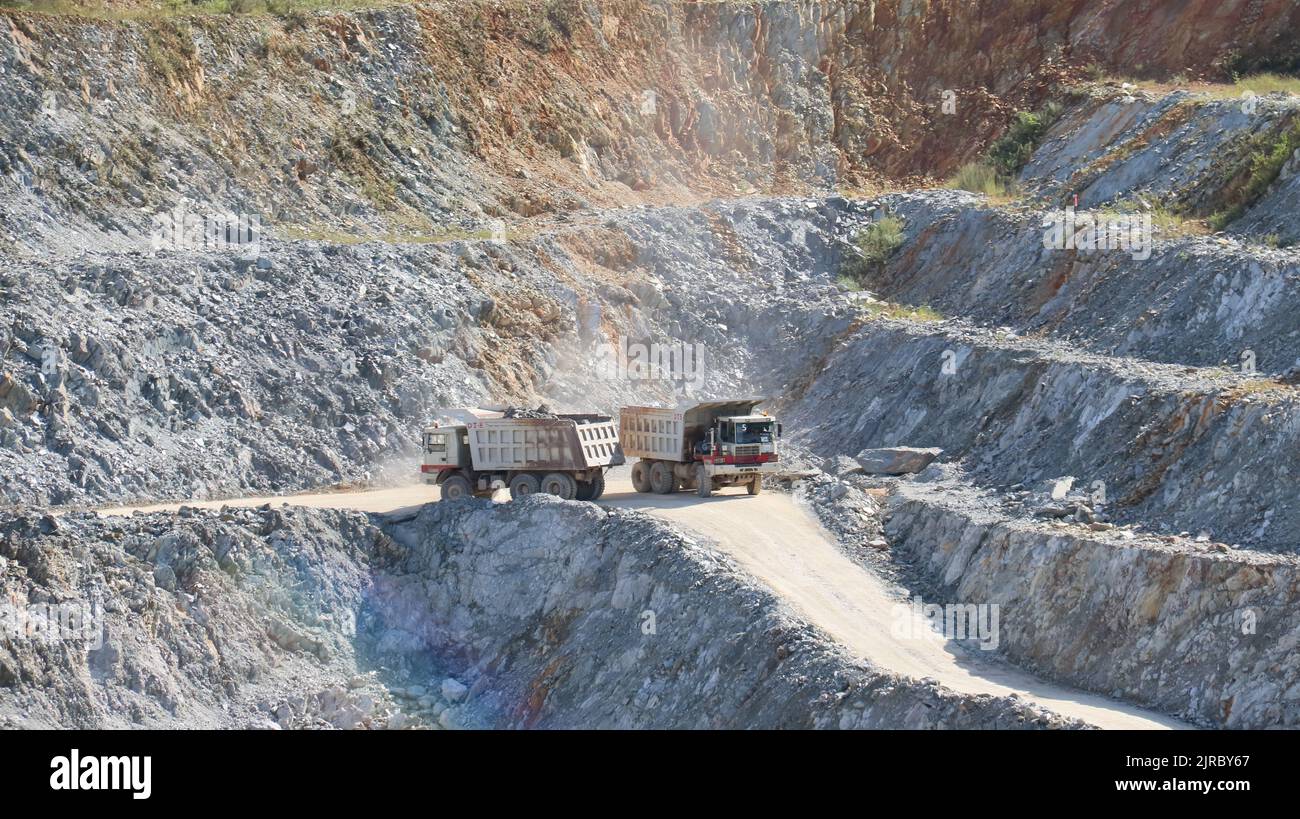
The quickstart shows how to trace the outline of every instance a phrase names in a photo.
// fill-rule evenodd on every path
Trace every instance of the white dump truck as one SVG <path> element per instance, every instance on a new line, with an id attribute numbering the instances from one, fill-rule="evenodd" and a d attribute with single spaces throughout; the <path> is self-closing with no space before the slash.
<path id="1" fill-rule="evenodd" d="M 498 488 L 508 488 L 513 499 L 540 491 L 567 499 L 596 500 L 605 491 L 604 470 L 625 462 L 612 417 L 596 415 L 563 414 L 546 417 L 506 417 L 500 412 L 473 415 L 462 421 L 428 427 L 423 434 L 423 473 L 426 483 L 441 486 L 441 499 L 450 500 L 468 496 L 489 497 Z"/>
<path id="2" fill-rule="evenodd" d="M 746 485 L 750 495 L 760 493 L 762 476 L 776 473 L 779 468 L 778 440 L 781 436 L 781 424 L 772 416 L 754 411 L 765 399 L 752 398 L 705 402 L 678 408 L 635 406 L 623 407 L 620 416 L 620 437 L 625 455 L 640 458 L 632 467 L 632 483 L 638 492 L 670 493 L 682 489 L 694 489 L 704 498 L 722 486 Z"/>

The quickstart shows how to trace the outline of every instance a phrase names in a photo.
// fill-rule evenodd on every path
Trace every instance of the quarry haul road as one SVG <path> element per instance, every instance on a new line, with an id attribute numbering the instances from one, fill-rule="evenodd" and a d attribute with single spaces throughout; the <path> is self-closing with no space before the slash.
<path id="1" fill-rule="evenodd" d="M 768 491 L 751 497 L 741 489 L 727 489 L 705 500 L 688 491 L 671 495 L 638 494 L 633 490 L 626 467 L 611 471 L 601 505 L 647 512 L 712 540 L 748 572 L 779 595 L 799 615 L 828 634 L 850 652 L 890 671 L 918 679 L 931 678 L 957 692 L 1003 696 L 1015 694 L 1058 713 L 1107 729 L 1160 729 L 1193 727 L 1172 718 L 1100 696 L 1044 682 L 1027 673 L 979 656 L 980 652 L 949 644 L 916 614 L 910 637 L 895 637 L 897 611 L 903 594 L 845 556 L 812 516 L 785 493 Z M 417 485 L 398 488 L 108 508 L 98 510 L 101 515 L 120 515 L 140 511 L 174 511 L 182 505 L 215 509 L 224 506 L 257 506 L 269 503 L 387 513 L 437 500 L 437 491 L 431 486 Z"/>

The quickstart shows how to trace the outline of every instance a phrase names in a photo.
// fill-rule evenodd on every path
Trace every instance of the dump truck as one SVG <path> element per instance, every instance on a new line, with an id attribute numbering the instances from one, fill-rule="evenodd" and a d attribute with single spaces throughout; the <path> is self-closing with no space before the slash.
<path id="1" fill-rule="evenodd" d="M 513 499 L 540 491 L 567 499 L 594 501 L 604 493 L 604 471 L 625 462 L 612 417 L 583 414 L 559 414 L 542 417 L 506 417 L 500 413 L 491 413 L 489 417 L 472 416 L 464 420 L 431 426 L 424 431 L 422 472 L 426 483 L 439 485 L 442 500 L 452 500 L 469 496 L 490 497 L 497 488 L 508 488 Z"/>
<path id="2" fill-rule="evenodd" d="M 778 440 L 781 436 L 781 424 L 772 416 L 754 411 L 765 399 L 749 398 L 707 402 L 676 408 L 641 406 L 624 407 L 620 414 L 620 438 L 624 454 L 640 458 L 632 467 L 632 482 L 636 491 L 666 494 L 682 489 L 695 489 L 701 497 L 709 497 L 713 491 L 725 486 L 745 485 L 751 495 L 761 492 L 763 475 L 775 474 L 779 468 Z"/>

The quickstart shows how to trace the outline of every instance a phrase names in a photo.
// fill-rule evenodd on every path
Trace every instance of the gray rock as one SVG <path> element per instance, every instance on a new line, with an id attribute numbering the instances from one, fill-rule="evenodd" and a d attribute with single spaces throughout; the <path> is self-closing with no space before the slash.
<path id="1" fill-rule="evenodd" d="M 1034 509 L 1033 514 L 1035 517 L 1060 519 L 1070 516 L 1074 513 L 1074 507 L 1056 504 L 1047 504 Z"/>
<path id="2" fill-rule="evenodd" d="M 404 730 L 412 726 L 416 722 L 412 717 L 402 712 L 397 712 L 390 716 L 386 724 L 387 729 L 392 730 Z"/>
<path id="3" fill-rule="evenodd" d="M 827 471 L 834 475 L 841 477 L 851 474 L 859 474 L 863 472 L 863 468 L 861 464 L 852 458 L 842 455 L 837 455 L 828 466 Z"/>
<path id="4" fill-rule="evenodd" d="M 891 447 L 885 448 L 864 449 L 857 454 L 856 460 L 864 473 L 878 475 L 898 475 L 921 472 L 942 454 L 943 450 L 938 448 Z"/>
<path id="5" fill-rule="evenodd" d="M 446 678 L 441 685 L 441 693 L 443 698 L 447 701 L 453 703 L 459 702 L 467 693 L 468 687 L 453 678 Z"/>
<path id="6" fill-rule="evenodd" d="M 157 586 L 168 591 L 175 591 L 176 587 L 177 579 L 175 572 L 170 566 L 165 565 L 155 566 L 153 573 L 154 580 Z"/>

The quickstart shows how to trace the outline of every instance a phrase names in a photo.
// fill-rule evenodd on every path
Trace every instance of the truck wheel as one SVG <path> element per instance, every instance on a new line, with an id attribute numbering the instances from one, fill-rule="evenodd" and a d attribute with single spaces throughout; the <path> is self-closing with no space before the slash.
<path id="1" fill-rule="evenodd" d="M 699 497 L 704 498 L 710 497 L 712 493 L 712 480 L 707 472 L 707 468 L 701 464 L 696 468 L 697 493 Z"/>
<path id="2" fill-rule="evenodd" d="M 579 481 L 577 485 L 577 490 L 576 499 L 580 501 L 596 501 L 603 493 L 605 484 L 602 472 L 597 472 L 594 478 L 590 481 Z"/>
<path id="3" fill-rule="evenodd" d="M 755 476 L 749 483 L 747 489 L 749 495 L 757 495 L 761 493 L 762 487 L 761 477 Z"/>
<path id="4" fill-rule="evenodd" d="M 649 477 L 649 467 L 645 460 L 638 460 L 632 467 L 631 474 L 631 478 L 635 491 L 642 493 L 651 492 L 651 487 Z"/>
<path id="5" fill-rule="evenodd" d="M 677 484 L 677 480 L 669 463 L 658 460 L 650 469 L 649 479 L 652 491 L 658 494 L 668 494 L 675 491 Z"/>
<path id="6" fill-rule="evenodd" d="M 566 473 L 554 472 L 544 475 L 539 488 L 543 493 L 554 495 L 567 500 L 572 500 L 577 494 L 577 484 L 573 476 Z"/>
<path id="7" fill-rule="evenodd" d="M 509 490 L 512 500 L 536 493 L 539 488 L 539 483 L 537 478 L 533 475 L 525 473 L 515 475 L 510 481 L 509 486 Z"/>
<path id="8" fill-rule="evenodd" d="M 453 475 L 445 479 L 441 485 L 441 500 L 446 501 L 459 500 L 471 496 L 473 492 L 470 482 L 463 475 Z"/>

